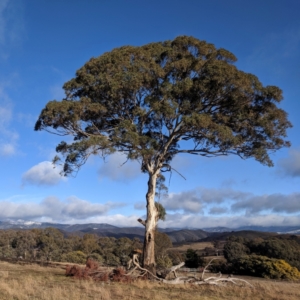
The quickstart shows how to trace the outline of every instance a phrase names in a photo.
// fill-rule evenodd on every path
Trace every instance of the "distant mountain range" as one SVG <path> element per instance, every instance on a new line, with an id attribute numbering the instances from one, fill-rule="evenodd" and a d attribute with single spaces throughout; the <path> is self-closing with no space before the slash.
<path id="1" fill-rule="evenodd" d="M 300 234 L 300 225 L 298 226 L 242 226 L 235 228 L 221 227 L 217 227 L 203 228 L 204 231 L 211 232 L 223 232 L 242 231 L 246 231 L 250 230 L 254 231 L 267 232 L 286 233 L 291 234 Z"/>
<path id="2" fill-rule="evenodd" d="M 93 233 L 99 236 L 105 236 L 119 238 L 121 237 L 136 238 L 143 240 L 144 236 L 144 227 L 119 227 L 104 223 L 96 224 L 98 223 L 78 224 L 62 224 L 56 223 L 36 222 L 19 220 L 17 221 L 0 221 L 0 229 L 29 229 L 38 228 L 43 229 L 49 227 L 53 227 L 59 229 L 67 235 L 71 234 L 83 235 L 86 233 Z M 239 235 L 238 232 L 243 231 L 248 233 L 244 233 L 249 235 L 249 231 L 267 233 L 300 234 L 300 226 L 272 226 L 268 227 L 256 226 L 243 226 L 238 228 L 218 227 L 213 227 L 200 229 L 182 228 L 159 228 L 159 231 L 166 233 L 169 236 L 173 243 L 192 242 L 205 239 L 208 240 L 210 239 L 224 237 L 235 232 Z"/>

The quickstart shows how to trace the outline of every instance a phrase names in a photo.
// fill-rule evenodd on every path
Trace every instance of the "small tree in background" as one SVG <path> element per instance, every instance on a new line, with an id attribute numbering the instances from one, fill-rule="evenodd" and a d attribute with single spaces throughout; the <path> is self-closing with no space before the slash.
<path id="1" fill-rule="evenodd" d="M 186 253 L 185 264 L 188 268 L 198 268 L 199 266 L 203 266 L 203 265 L 205 262 L 205 260 L 199 256 L 195 250 L 191 249 L 187 249 Z"/>
<path id="2" fill-rule="evenodd" d="M 148 184 L 146 196 L 147 218 L 142 222 L 145 226 L 143 266 L 155 272 L 154 238 L 156 225 L 159 218 L 155 202 L 155 195 L 157 180 L 162 172 L 172 171 L 172 160 L 178 154 L 184 153 L 210 157 L 233 154 L 245 159 L 252 157 L 264 165 L 273 166 L 268 153 L 290 145 L 284 138 L 291 124 L 287 119 L 287 113 L 276 106 L 282 99 L 282 91 L 276 86 L 263 86 L 256 76 L 238 70 L 234 65 L 236 57 L 226 49 L 216 49 L 213 45 L 192 37 L 180 36 L 171 41 L 152 43 L 140 47 L 126 46 L 115 49 L 89 61 L 76 73 L 76 77 L 65 83 L 64 88 L 66 96 L 62 101 L 50 101 L 42 111 L 35 125 L 35 130 L 43 130 L 63 136 L 70 135 L 74 137 L 73 142 L 62 141 L 55 149 L 61 155 L 54 158 L 55 164 L 63 157 L 63 174 L 67 176 L 77 172 L 91 155 L 98 154 L 105 156 L 117 151 L 126 155 L 127 159 L 138 160 L 141 166 L 141 171 L 148 174 Z"/>

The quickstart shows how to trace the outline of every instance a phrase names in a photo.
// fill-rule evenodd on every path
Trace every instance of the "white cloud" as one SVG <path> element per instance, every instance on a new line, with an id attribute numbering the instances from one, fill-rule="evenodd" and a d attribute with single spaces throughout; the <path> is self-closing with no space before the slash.
<path id="1" fill-rule="evenodd" d="M 223 203 L 228 200 L 233 201 L 237 201 L 247 199 L 251 194 L 247 193 L 224 188 L 219 189 L 196 188 L 196 189 L 175 194 L 175 193 L 171 194 L 167 197 L 161 200 L 161 202 L 166 209 L 170 211 L 178 211 L 182 210 L 188 213 L 196 213 L 203 212 L 204 208 L 212 204 L 219 204 Z"/>
<path id="2" fill-rule="evenodd" d="M 256 195 L 231 189 L 227 189 L 223 188 L 217 189 L 198 188 L 196 189 L 175 194 L 171 194 L 166 198 L 161 200 L 162 204 L 168 212 L 184 212 L 190 214 L 205 214 L 206 212 L 210 215 L 222 214 L 226 213 L 227 215 L 241 213 L 239 214 L 254 215 L 262 214 L 267 212 L 283 214 L 291 214 L 300 213 L 300 193 L 297 192 L 288 194 L 276 194 Z M 138 208 L 139 204 L 135 207 Z"/>
<path id="3" fill-rule="evenodd" d="M 2 144 L 1 142 L 0 147 L 0 156 L 11 156 L 15 154 L 16 152 L 16 150 L 15 145 L 7 143 L 5 145 L 4 143 Z"/>
<path id="4" fill-rule="evenodd" d="M 228 209 L 224 207 L 211 207 L 209 211 L 209 214 L 212 215 L 217 215 L 224 214 L 228 212 Z"/>
<path id="5" fill-rule="evenodd" d="M 55 169 L 51 161 L 44 161 L 34 166 L 24 173 L 22 177 L 23 184 L 26 184 L 50 186 L 58 184 L 61 180 L 66 180 L 66 178 L 60 175 L 60 173 L 61 169 L 59 167 L 55 167 Z"/>
<path id="6" fill-rule="evenodd" d="M 48 197 L 39 203 L 33 202 L 20 203 L 7 200 L 0 201 L 1 210 L 0 213 L 0 219 L 12 219 L 35 220 L 46 220 L 52 222 L 68 222 L 73 223 L 79 220 L 83 221 L 87 221 L 91 218 L 97 218 L 106 214 L 112 209 L 124 206 L 124 203 L 115 203 L 109 202 L 102 204 L 89 202 L 89 201 L 80 199 L 74 196 L 70 196 L 65 202 L 55 197 Z"/>
<path id="7" fill-rule="evenodd" d="M 106 177 L 112 180 L 117 181 L 127 181 L 137 177 L 141 174 L 140 166 L 138 162 L 136 161 L 127 161 L 126 163 L 126 156 L 121 153 L 117 152 L 109 156 L 105 162 L 103 163 L 99 169 L 98 173 L 101 179 Z"/>
<path id="8" fill-rule="evenodd" d="M 0 200 L 0 219 L 11 219 L 16 220 L 20 219 L 27 220 L 68 223 L 70 224 L 79 223 L 106 223 L 117 226 L 139 226 L 137 219 L 142 216 L 133 214 L 129 216 L 118 214 L 109 215 L 110 211 L 115 209 L 124 207 L 126 203 L 115 203 L 111 202 L 101 203 L 92 203 L 87 200 L 80 199 L 76 196 L 72 196 L 63 201 L 56 197 L 46 197 L 42 202 L 28 201 L 21 201 L 22 197 L 17 196 L 4 200 Z M 168 213 L 164 222 L 160 221 L 158 226 L 163 228 L 170 227 L 189 227 L 200 228 L 222 226 L 232 228 L 243 226 L 291 226 L 300 224 L 300 210 L 296 211 L 296 214 L 291 215 L 281 214 L 281 209 L 275 210 L 271 214 L 267 213 L 259 212 L 252 214 L 242 214 L 238 215 L 230 213 L 230 206 L 227 213 L 223 214 L 227 207 L 221 207 L 213 206 L 211 210 L 208 214 L 190 213 Z M 283 201 L 282 205 L 287 202 Z M 260 202 L 258 200 L 255 205 Z"/>
<path id="9" fill-rule="evenodd" d="M 110 224 L 115 226 L 124 227 L 130 227 L 143 226 L 136 220 L 141 217 L 136 215 L 127 216 L 119 214 L 114 214 L 116 215 L 107 215 L 94 217 L 89 219 L 89 222 L 96 223 L 103 223 Z"/>
<path id="10" fill-rule="evenodd" d="M 166 221 L 159 223 L 159 226 L 165 228 L 174 227 L 178 228 L 185 227 L 200 228 L 215 227 L 219 226 L 224 227 L 234 228 L 242 226 L 292 226 L 300 224 L 300 215 L 292 216 L 285 216 L 273 214 L 265 214 L 253 216 L 212 216 L 202 216 L 191 214 L 178 214 L 167 214 Z"/>
<path id="11" fill-rule="evenodd" d="M 162 205 L 164 206 L 166 210 L 175 211 L 182 210 L 188 213 L 197 213 L 202 212 L 203 205 L 201 199 L 198 194 L 196 190 L 192 190 L 192 191 L 183 192 L 178 194 L 171 194 L 167 197 L 161 200 Z"/>
<path id="12" fill-rule="evenodd" d="M 300 177 L 300 149 L 290 149 L 289 152 L 289 156 L 286 158 L 279 160 L 278 165 L 279 163 L 280 172 L 287 176 L 294 177 Z"/>
<path id="13" fill-rule="evenodd" d="M 244 211 L 248 214 L 255 214 L 259 213 L 263 211 L 270 211 L 276 213 L 287 213 L 291 214 L 300 212 L 300 193 L 293 193 L 288 195 L 280 194 L 274 194 L 257 196 L 253 196 L 241 201 L 238 201 L 231 206 L 231 209 L 233 212 Z"/>

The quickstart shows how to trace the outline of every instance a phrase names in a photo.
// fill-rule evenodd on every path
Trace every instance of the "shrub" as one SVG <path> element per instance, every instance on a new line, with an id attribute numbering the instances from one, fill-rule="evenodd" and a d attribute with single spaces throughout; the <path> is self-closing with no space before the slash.
<path id="1" fill-rule="evenodd" d="M 160 268 L 168 268 L 172 267 L 173 264 L 171 258 L 167 255 L 163 257 L 159 257 L 156 262 L 157 263 L 157 267 Z"/>
<path id="2" fill-rule="evenodd" d="M 97 270 L 99 266 L 98 262 L 90 258 L 88 258 L 86 262 L 86 268 L 93 270 Z"/>
<path id="3" fill-rule="evenodd" d="M 172 262 L 172 265 L 177 265 L 184 261 L 184 259 L 180 253 L 181 252 L 175 251 L 170 251 L 169 250 L 168 255 L 170 258 Z"/>
<path id="4" fill-rule="evenodd" d="M 293 267 L 285 261 L 280 259 L 269 258 L 264 256 L 251 255 L 249 256 L 243 256 L 237 259 L 233 263 L 233 269 L 235 273 L 243 275 L 248 275 L 261 277 L 273 279 L 288 279 L 293 280 L 300 279 L 300 273 L 297 268 Z"/>
<path id="5" fill-rule="evenodd" d="M 205 260 L 203 258 L 199 257 L 195 250 L 191 249 L 187 249 L 186 255 L 185 262 L 186 267 L 191 268 L 198 268 L 199 266 L 203 266 L 205 264 Z"/>
<path id="6" fill-rule="evenodd" d="M 244 244 L 237 241 L 227 241 L 225 245 L 224 246 L 224 257 L 228 260 L 226 261 L 231 262 L 237 259 L 242 256 L 249 254 L 249 250 Z"/>
<path id="7" fill-rule="evenodd" d="M 101 262 L 102 264 L 104 260 L 103 258 L 100 254 L 96 253 L 93 253 L 91 254 L 87 257 L 95 261 L 96 261 L 101 264 Z"/>
<path id="8" fill-rule="evenodd" d="M 217 259 L 219 260 L 214 260 L 209 268 L 209 269 L 211 272 L 216 273 L 221 272 L 223 274 L 229 274 L 233 273 L 233 267 L 231 263 L 226 263 L 228 262 L 224 259 Z"/>
<path id="9" fill-rule="evenodd" d="M 121 268 L 115 268 L 117 269 L 113 269 L 112 273 L 110 274 L 110 278 L 112 281 L 119 282 L 131 282 L 132 280 L 133 279 L 129 276 L 124 275 L 127 273 Z"/>
<path id="10" fill-rule="evenodd" d="M 73 251 L 62 255 L 62 261 L 64 261 L 74 263 L 81 264 L 85 264 L 86 260 L 86 254 L 81 251 Z"/>

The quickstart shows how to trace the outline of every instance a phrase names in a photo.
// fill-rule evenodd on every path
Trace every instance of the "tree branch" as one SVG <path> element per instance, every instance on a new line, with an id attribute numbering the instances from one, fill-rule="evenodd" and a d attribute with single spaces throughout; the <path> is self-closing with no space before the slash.
<path id="1" fill-rule="evenodd" d="M 146 221 L 143 220 L 139 218 L 139 219 L 136 220 L 144 226 L 146 226 Z"/>

